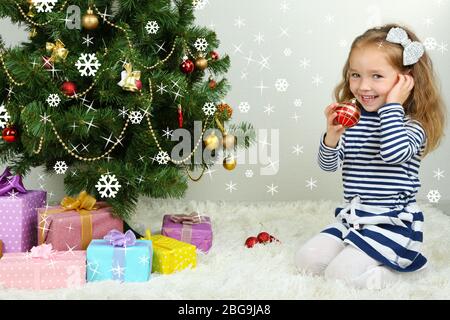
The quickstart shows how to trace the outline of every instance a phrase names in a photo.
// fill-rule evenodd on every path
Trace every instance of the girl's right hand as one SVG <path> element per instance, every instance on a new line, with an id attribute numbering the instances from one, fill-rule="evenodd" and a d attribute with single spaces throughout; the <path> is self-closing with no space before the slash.
<path id="1" fill-rule="evenodd" d="M 335 122 L 335 118 L 337 117 L 337 113 L 333 109 L 340 103 L 333 103 L 326 108 L 324 113 L 326 117 L 327 121 L 327 130 L 326 135 L 324 141 L 325 145 L 331 148 L 335 148 L 337 145 L 342 134 L 344 133 L 346 128 L 340 124 Z"/>

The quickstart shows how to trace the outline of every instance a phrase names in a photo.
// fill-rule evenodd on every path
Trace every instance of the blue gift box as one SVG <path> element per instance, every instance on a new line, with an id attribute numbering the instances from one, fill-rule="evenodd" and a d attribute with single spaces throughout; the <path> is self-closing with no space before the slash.
<path id="1" fill-rule="evenodd" d="M 92 240 L 87 249 L 87 281 L 90 282 L 106 280 L 118 280 L 124 282 L 144 282 L 149 280 L 151 275 L 153 251 L 151 240 L 137 240 L 133 246 L 124 247 L 114 246 L 107 240 Z"/>

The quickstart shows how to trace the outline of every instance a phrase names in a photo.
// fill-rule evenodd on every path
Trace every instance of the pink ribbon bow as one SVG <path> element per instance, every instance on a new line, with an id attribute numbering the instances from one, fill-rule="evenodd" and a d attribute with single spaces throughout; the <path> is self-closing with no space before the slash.
<path id="1" fill-rule="evenodd" d="M 170 215 L 170 218 L 172 222 L 185 224 L 190 225 L 202 223 L 202 216 L 195 212 L 192 212 L 192 213 L 188 215 L 186 214 L 182 214 Z"/>
<path id="2" fill-rule="evenodd" d="M 33 258 L 50 259 L 50 258 L 54 252 L 53 247 L 52 249 L 52 244 L 43 244 L 39 246 L 35 246 L 30 250 L 31 254 L 32 259 Z"/>

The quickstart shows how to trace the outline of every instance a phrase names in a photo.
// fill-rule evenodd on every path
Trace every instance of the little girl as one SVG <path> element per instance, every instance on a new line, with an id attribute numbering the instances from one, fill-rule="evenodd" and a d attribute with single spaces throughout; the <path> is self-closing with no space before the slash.
<path id="1" fill-rule="evenodd" d="M 409 272 L 419 270 L 426 266 L 427 260 L 421 253 L 423 215 L 416 202 L 415 196 L 420 186 L 419 171 L 421 159 L 438 146 L 444 131 L 445 108 L 436 85 L 431 61 L 415 34 L 406 28 L 391 24 L 369 30 L 354 40 L 343 72 L 343 80 L 335 89 L 336 101 L 346 101 L 356 98 L 361 110 L 361 117 L 357 126 L 346 129 L 334 121 L 338 114 L 333 110 L 337 103 L 326 107 L 327 131 L 321 138 L 318 158 L 319 166 L 326 171 L 334 171 L 342 167 L 343 186 L 345 204 L 335 210 L 336 222 L 328 226 L 300 248 L 295 257 L 297 268 L 315 274 L 322 274 L 331 279 L 340 279 L 361 288 L 382 288 L 393 279 L 395 272 Z"/>

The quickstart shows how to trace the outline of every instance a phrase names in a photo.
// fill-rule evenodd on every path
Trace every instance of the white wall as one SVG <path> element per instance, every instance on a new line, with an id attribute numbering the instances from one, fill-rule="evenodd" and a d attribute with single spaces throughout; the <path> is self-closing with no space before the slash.
<path id="1" fill-rule="evenodd" d="M 353 39 L 369 27 L 390 22 L 396 22 L 411 27 L 423 41 L 428 38 L 434 38 L 438 44 L 438 48 L 429 51 L 440 79 L 445 101 L 450 105 L 449 83 L 450 60 L 448 50 L 450 23 L 450 4 L 448 0 L 421 1 L 417 0 L 383 1 L 354 0 L 336 1 L 317 0 L 313 1 L 234 0 L 220 1 L 209 0 L 204 9 L 197 11 L 198 24 L 210 26 L 217 32 L 221 45 L 218 51 L 220 55 L 227 53 L 231 56 L 232 66 L 227 76 L 233 87 L 226 101 L 234 108 L 234 122 L 251 121 L 257 129 L 279 129 L 279 141 L 273 141 L 268 137 L 268 143 L 279 144 L 279 156 L 272 159 L 278 172 L 274 175 L 261 175 L 259 170 L 267 166 L 267 162 L 253 165 L 241 164 L 233 171 L 227 171 L 218 164 L 211 175 L 206 175 L 200 182 L 192 183 L 185 199 L 216 200 L 265 200 L 340 199 L 342 191 L 340 173 L 323 173 L 318 167 L 316 160 L 319 137 L 325 127 L 323 110 L 332 100 L 332 90 L 340 79 L 342 67 Z M 421 173 L 422 188 L 418 199 L 425 199 L 429 190 L 439 190 L 443 200 L 450 200 L 450 179 L 446 176 L 450 174 L 449 155 L 450 143 L 447 137 L 440 148 L 423 161 Z M 55 199 L 63 195 L 61 178 L 53 176 L 39 179 L 40 170 L 34 170 L 26 180 L 29 188 L 42 186 L 55 193 Z M 15 44 L 26 39 L 26 33 L 19 31 L 7 21 L 0 21 L 1 35 L 8 44 Z M 275 87 L 276 79 L 286 79 L 289 85 L 287 92 L 278 92 Z M 241 102 L 248 102 L 250 109 L 248 113 L 241 113 L 238 107 Z M 445 177 L 438 180 L 433 172 L 439 169 L 444 172 Z M 310 189 L 306 187 L 307 181 L 312 178 L 318 187 Z M 292 148 L 297 145 L 303 148 L 303 153 L 295 155 Z M 227 191 L 226 183 L 235 183 L 237 190 Z M 322 82 L 317 85 L 312 84 L 314 76 L 319 76 Z M 253 178 L 246 178 L 245 171 L 251 169 L 254 173 Z M 272 184 L 277 187 L 273 195 L 267 192 Z M 260 143 L 257 148 L 264 151 L 271 148 Z M 263 111 L 270 105 L 274 112 L 269 115 Z M 301 98 L 302 104 L 299 108 L 293 102 Z M 262 34 L 263 42 L 255 41 L 258 34 Z M 309 63 L 304 69 L 301 65 L 303 58 Z M 268 88 L 261 90 L 257 88 L 261 83 Z M 295 115 L 299 116 L 299 120 L 292 119 Z"/>

